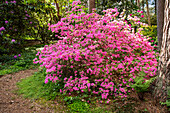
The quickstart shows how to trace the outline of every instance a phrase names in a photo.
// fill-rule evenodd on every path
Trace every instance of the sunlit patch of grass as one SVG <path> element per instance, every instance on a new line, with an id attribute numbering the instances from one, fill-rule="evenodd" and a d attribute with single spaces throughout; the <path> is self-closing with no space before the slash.
<path id="1" fill-rule="evenodd" d="M 21 80 L 21 82 L 17 83 L 17 84 L 19 88 L 18 93 L 23 95 L 23 97 L 33 99 L 44 98 L 48 100 L 56 97 L 57 93 L 58 92 L 50 91 L 54 89 L 55 85 L 51 86 L 48 85 L 48 88 L 47 85 L 47 84 L 44 83 L 46 73 L 45 75 L 45 72 L 39 71 L 40 72 L 35 72 L 34 75 L 31 76 L 25 79 Z"/>

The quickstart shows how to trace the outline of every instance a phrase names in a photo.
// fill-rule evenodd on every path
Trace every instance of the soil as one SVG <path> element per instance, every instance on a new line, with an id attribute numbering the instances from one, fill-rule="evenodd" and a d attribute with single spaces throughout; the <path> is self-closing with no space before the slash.
<path id="1" fill-rule="evenodd" d="M 64 104 L 63 105 L 59 104 L 55 101 L 46 101 L 42 99 L 37 100 L 33 100 L 27 99 L 22 97 L 22 95 L 18 95 L 16 91 L 17 91 L 18 87 L 17 89 L 16 83 L 20 81 L 22 79 L 30 76 L 33 75 L 34 72 L 39 71 L 36 69 L 32 69 L 30 70 L 26 70 L 11 74 L 9 74 L 5 75 L 0 78 L 0 113 L 60 113 L 65 112 L 66 108 Z M 168 113 L 167 108 L 166 106 L 162 106 L 153 99 L 151 94 L 150 93 L 146 93 L 143 98 L 147 101 L 141 101 L 135 93 L 131 95 L 132 101 L 130 102 L 134 104 L 134 105 L 131 110 L 133 110 L 134 113 L 139 113 L 137 112 L 141 111 L 141 113 L 145 112 L 152 113 Z M 129 100 L 126 101 L 122 103 L 122 102 L 119 103 L 123 105 L 121 106 L 129 105 L 127 104 L 131 101 Z M 100 105 L 98 106 L 102 107 L 102 105 L 98 103 L 95 104 Z M 108 109 L 111 109 L 109 108 L 113 105 L 108 105 Z M 147 109 L 147 111 L 144 111 L 144 109 Z M 133 113 L 131 112 L 129 111 L 129 113 Z"/>
<path id="2" fill-rule="evenodd" d="M 48 106 L 44 104 L 42 106 L 42 102 L 37 102 L 37 100 L 32 100 L 23 98 L 20 94 L 20 96 L 16 93 L 17 89 L 16 83 L 20 81 L 20 80 L 29 76 L 33 75 L 33 73 L 37 71 L 37 69 L 33 69 L 31 70 L 26 70 L 22 71 L 12 74 L 5 75 L 0 78 L 0 113 L 38 113 L 54 113 L 56 109 L 53 109 L 53 107 L 48 107 Z M 57 103 L 53 103 L 53 106 L 57 106 Z M 43 101 L 42 99 L 41 101 Z M 48 101 L 47 103 L 49 103 Z"/>

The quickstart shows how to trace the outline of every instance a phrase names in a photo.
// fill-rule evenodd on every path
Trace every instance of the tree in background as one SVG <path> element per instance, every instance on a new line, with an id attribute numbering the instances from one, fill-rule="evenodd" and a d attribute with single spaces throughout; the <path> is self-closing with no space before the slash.
<path id="1" fill-rule="evenodd" d="M 88 0 L 88 5 L 89 13 L 91 13 L 93 8 L 95 8 L 95 0 Z"/>
<path id="2" fill-rule="evenodd" d="M 148 0 L 146 0 L 147 13 L 148 19 L 148 25 L 151 26 L 151 23 L 149 10 Z"/>
<path id="3" fill-rule="evenodd" d="M 162 29 L 163 33 L 163 35 L 159 37 L 163 37 L 162 38 L 161 43 L 161 47 L 158 70 L 158 77 L 156 81 L 156 85 L 153 93 L 155 98 L 160 101 L 164 101 L 164 103 L 167 99 L 168 90 L 169 92 L 170 90 L 170 29 L 169 31 L 170 25 L 170 1 L 168 0 L 164 0 L 165 7 L 164 10 L 164 19 L 163 30 L 160 25 L 158 29 Z M 158 12 L 157 11 L 158 17 L 158 23 L 162 17 L 163 14 L 160 13 L 163 13 L 162 9 L 159 9 L 162 6 L 158 6 Z M 158 0 L 157 4 L 162 4 L 163 6 L 163 0 Z M 161 15 L 160 17 L 158 16 Z"/>
<path id="4" fill-rule="evenodd" d="M 137 5 L 140 9 L 140 0 L 136 0 Z"/>
<path id="5" fill-rule="evenodd" d="M 161 48 L 161 46 L 163 33 L 164 17 L 164 8 L 165 0 L 157 0 L 157 29 L 158 43 L 159 51 Z"/>
<path id="6" fill-rule="evenodd" d="M 125 8 L 126 15 L 130 14 L 131 12 L 138 9 L 138 7 L 135 1 L 136 0 L 97 0 L 96 2 L 97 6 L 96 4 L 97 13 L 102 14 L 104 13 L 102 11 L 107 9 L 110 8 L 117 8 L 119 12 L 122 12 Z"/>

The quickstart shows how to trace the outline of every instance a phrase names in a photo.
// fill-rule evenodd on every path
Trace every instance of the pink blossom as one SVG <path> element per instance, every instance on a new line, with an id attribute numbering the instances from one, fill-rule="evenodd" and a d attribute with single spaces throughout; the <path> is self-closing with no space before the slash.
<path id="1" fill-rule="evenodd" d="M 151 42 L 154 42 L 154 40 L 151 40 Z"/>
<path id="2" fill-rule="evenodd" d="M 78 90 L 79 90 L 77 87 L 73 87 L 73 89 L 77 91 Z"/>
<path id="3" fill-rule="evenodd" d="M 62 93 L 62 89 L 60 89 L 60 93 Z"/>
<path id="4" fill-rule="evenodd" d="M 14 58 L 16 59 L 17 57 L 15 54 Z"/>
<path id="5" fill-rule="evenodd" d="M 15 39 L 10 40 L 13 42 L 15 42 Z"/>

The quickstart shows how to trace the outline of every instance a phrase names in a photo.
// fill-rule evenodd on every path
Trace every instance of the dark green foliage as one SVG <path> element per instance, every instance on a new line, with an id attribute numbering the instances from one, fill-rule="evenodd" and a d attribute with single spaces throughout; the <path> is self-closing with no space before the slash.
<path id="1" fill-rule="evenodd" d="M 78 96 L 73 96 L 75 97 L 69 96 L 65 96 L 64 101 L 67 103 L 65 104 L 69 104 L 68 105 L 73 103 L 77 101 L 80 101 L 80 97 Z"/>
<path id="2" fill-rule="evenodd" d="M 143 98 L 144 92 L 148 91 L 148 89 L 150 85 L 156 78 L 156 77 L 151 78 L 148 80 L 144 80 L 144 76 L 146 76 L 146 72 L 145 74 L 142 70 L 139 74 L 141 76 L 137 76 L 134 80 L 134 84 L 131 85 L 131 87 L 135 89 L 136 93 L 137 92 L 140 99 L 143 100 Z"/>
<path id="3" fill-rule="evenodd" d="M 36 3 L 32 3 L 33 1 L 29 3 L 22 0 L 14 0 L 17 2 L 15 3 L 7 0 L 4 0 L 0 1 L 0 28 L 4 27 L 5 30 L 1 31 L 0 29 L 0 56 L 4 54 L 8 54 L 8 55 L 20 53 L 24 48 L 24 46 L 26 37 L 32 37 L 35 39 L 39 39 L 43 43 L 47 43 L 50 41 L 48 40 L 56 39 L 55 34 L 48 30 L 48 23 L 57 23 L 57 20 L 55 15 L 54 15 L 56 12 L 55 7 L 50 4 L 45 3 L 41 2 L 43 1 L 37 0 Z M 49 16 L 53 14 L 53 17 Z M 16 40 L 13 43 L 12 40 Z"/>
<path id="4" fill-rule="evenodd" d="M 21 0 L 16 0 L 16 3 L 11 3 L 10 1 L 2 0 L 0 3 L 0 27 L 4 27 L 5 29 L 4 31 L 0 33 L 0 54 L 9 54 L 16 53 L 21 51 L 23 47 L 22 46 L 23 40 L 22 34 L 25 34 L 26 31 L 29 26 L 27 20 L 23 19 L 26 17 L 25 8 L 26 8 L 23 4 L 22 6 Z M 13 43 L 10 41 L 13 39 L 15 39 L 15 42 Z"/>
<path id="5" fill-rule="evenodd" d="M 132 85 L 130 86 L 133 88 L 138 92 L 145 92 L 149 89 L 148 88 L 153 81 L 154 81 L 156 77 L 152 78 L 148 80 L 144 80 L 144 76 L 146 76 L 144 74 L 146 73 L 142 72 L 141 72 L 139 77 L 136 77 L 134 80 L 135 83 Z"/>
<path id="6" fill-rule="evenodd" d="M 33 49 L 34 48 L 26 50 L 20 54 L 21 56 L 19 57 L 18 55 L 17 58 L 14 58 L 14 55 L 4 55 L 1 57 L 0 58 L 0 75 L 3 75 L 16 72 L 21 71 L 19 70 L 31 69 L 35 68 L 39 66 L 38 64 L 34 65 L 36 64 L 33 64 L 33 59 L 34 59 L 37 52 L 36 50 L 35 52 L 35 48 Z"/>

